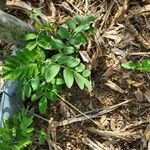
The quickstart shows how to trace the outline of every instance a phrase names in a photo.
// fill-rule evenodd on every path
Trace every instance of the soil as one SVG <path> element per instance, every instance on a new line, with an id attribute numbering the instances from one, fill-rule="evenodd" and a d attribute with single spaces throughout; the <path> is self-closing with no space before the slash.
<path id="1" fill-rule="evenodd" d="M 150 141 L 150 132 L 149 128 L 150 114 L 150 73 L 148 72 L 129 71 L 122 68 L 121 63 L 129 60 L 136 61 L 140 61 L 149 56 L 147 54 L 150 50 L 150 0 L 130 0 L 132 1 L 124 0 L 125 1 L 120 0 L 116 1 L 112 0 L 60 0 L 56 1 L 44 0 L 36 1 L 38 0 L 21 0 L 24 2 L 33 7 L 42 8 L 42 12 L 51 20 L 56 21 L 61 24 L 66 18 L 72 17 L 76 14 L 85 15 L 90 14 L 96 17 L 95 23 L 94 23 L 98 30 L 96 36 L 90 39 L 90 43 L 86 48 L 86 52 L 92 60 L 92 63 L 88 64 L 92 71 L 91 79 L 94 86 L 93 90 L 90 94 L 86 89 L 82 91 L 75 85 L 70 89 L 65 89 L 65 93 L 59 101 L 50 103 L 48 113 L 42 117 L 51 121 L 49 123 L 38 117 L 35 120 L 36 127 L 45 128 L 51 139 L 48 143 L 42 144 L 36 142 L 27 149 L 34 150 L 48 150 L 52 149 L 57 150 L 134 150 L 148 150 L 148 141 Z M 23 10 L 15 9 L 9 7 L 8 12 L 29 23 L 32 23 L 29 17 Z M 64 125 L 60 124 L 65 120 L 69 121 Z M 65 102 L 61 100 L 64 99 L 69 103 L 69 105 Z M 70 122 L 68 122 L 74 118 L 74 122 L 70 123 Z M 139 54 L 138 52 L 144 52 L 144 55 Z M 113 105 L 115 109 L 110 109 Z M 79 111 L 75 111 L 77 107 Z M 107 112 L 100 113 L 105 110 Z M 96 115 L 93 119 L 92 115 Z M 134 55 L 131 53 L 138 53 Z M 120 104 L 119 107 L 115 105 Z M 143 38 L 139 38 L 140 35 Z"/>

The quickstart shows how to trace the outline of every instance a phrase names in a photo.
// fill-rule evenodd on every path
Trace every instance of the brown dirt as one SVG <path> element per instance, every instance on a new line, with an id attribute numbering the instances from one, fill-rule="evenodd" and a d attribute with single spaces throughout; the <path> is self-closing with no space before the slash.
<path id="1" fill-rule="evenodd" d="M 131 0 L 129 3 L 128 0 L 121 0 L 115 1 L 111 0 L 69 0 L 65 0 L 51 1 L 47 0 L 43 1 L 29 0 L 25 1 L 33 7 L 42 7 L 42 9 L 49 19 L 54 20 L 61 24 L 67 17 L 72 17 L 77 13 L 83 15 L 92 14 L 96 16 L 95 26 L 99 29 L 95 38 L 91 39 L 91 45 L 88 49 L 87 52 L 91 57 L 93 61 L 90 65 L 92 69 L 92 80 L 94 87 L 92 93 L 88 93 L 86 90 L 81 91 L 75 86 L 69 90 L 65 89 L 65 96 L 63 95 L 67 101 L 84 113 L 90 111 L 94 114 L 102 110 L 105 110 L 110 107 L 127 100 L 131 100 L 131 101 L 105 114 L 97 116 L 94 120 L 101 126 L 97 126 L 92 120 L 88 119 L 62 126 L 56 126 L 64 120 L 69 118 L 73 118 L 77 115 L 82 115 L 73 108 L 62 101 L 55 103 L 51 103 L 49 106 L 49 113 L 44 117 L 52 120 L 50 126 L 41 119 L 37 119 L 38 126 L 47 128 L 52 140 L 50 143 L 55 146 L 55 150 L 59 147 L 63 150 L 142 150 L 147 149 L 147 142 L 150 138 L 146 135 L 150 134 L 150 131 L 146 129 L 150 120 L 150 104 L 146 98 L 145 92 L 150 91 L 150 74 L 141 72 L 132 71 L 128 71 L 121 68 L 120 63 L 130 59 L 135 61 L 145 59 L 144 55 L 129 56 L 129 53 L 138 52 L 149 52 L 150 48 L 150 24 L 150 9 L 145 12 L 140 11 L 145 7 L 150 4 L 149 0 L 141 1 Z M 42 145 L 33 144 L 30 149 L 36 148 L 38 150 L 48 150 L 48 144 Z M 30 18 L 21 16 L 22 12 L 18 10 L 11 10 L 17 17 L 27 21 Z M 100 135 L 99 132 L 94 132 L 93 128 L 102 131 L 108 131 Z M 133 32 L 133 28 L 138 32 L 138 36 Z M 143 38 L 137 38 L 140 34 Z M 120 88 L 124 91 L 123 92 L 119 90 Z M 123 136 L 118 136 L 119 133 Z M 50 1 L 47 4 L 46 1 Z"/>

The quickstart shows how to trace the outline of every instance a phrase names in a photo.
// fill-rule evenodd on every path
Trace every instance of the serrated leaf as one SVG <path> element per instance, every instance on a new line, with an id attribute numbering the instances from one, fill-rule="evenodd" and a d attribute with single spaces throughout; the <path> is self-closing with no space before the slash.
<path id="1" fill-rule="evenodd" d="M 68 88 L 71 88 L 73 84 L 74 80 L 73 71 L 69 70 L 71 69 L 66 68 L 65 70 L 64 68 L 63 74 L 65 82 Z"/>
<path id="2" fill-rule="evenodd" d="M 76 25 L 72 19 L 67 19 L 65 22 L 69 29 L 70 29 L 74 30 L 76 27 Z"/>
<path id="3" fill-rule="evenodd" d="M 32 40 L 37 38 L 37 35 L 33 33 L 29 33 L 27 34 L 22 38 L 26 41 Z"/>
<path id="4" fill-rule="evenodd" d="M 62 56 L 59 60 L 58 58 L 58 63 L 61 64 L 66 65 L 68 67 L 72 67 L 72 68 L 77 66 L 80 62 L 80 59 L 79 58 L 75 58 L 71 56 Z"/>
<path id="5" fill-rule="evenodd" d="M 31 41 L 33 42 L 29 42 L 26 46 L 26 49 L 30 50 L 30 51 L 34 49 L 37 45 L 36 41 Z"/>
<path id="6" fill-rule="evenodd" d="M 83 90 L 84 86 L 84 80 L 85 78 L 83 76 L 76 72 L 74 72 L 74 75 L 76 82 L 81 90 Z"/>
<path id="7" fill-rule="evenodd" d="M 134 70 L 136 68 L 136 64 L 131 61 L 127 61 L 129 62 L 123 63 L 122 62 L 121 66 L 126 69 L 130 69 Z"/>
<path id="8" fill-rule="evenodd" d="M 34 78 L 36 79 L 31 79 L 31 85 L 33 89 L 33 90 L 37 90 L 40 84 L 40 82 L 39 78 Z"/>
<path id="9" fill-rule="evenodd" d="M 80 72 L 84 71 L 85 67 L 85 65 L 81 63 L 80 62 L 79 66 L 78 66 L 74 69 L 78 72 Z"/>
<path id="10" fill-rule="evenodd" d="M 68 30 L 66 28 L 62 27 L 60 27 L 59 31 L 58 29 L 58 34 L 61 38 L 66 39 L 68 39 L 70 35 Z"/>
<path id="11" fill-rule="evenodd" d="M 49 82 L 53 80 L 58 73 L 60 69 L 60 65 L 56 64 L 56 65 L 49 66 L 45 68 L 45 76 L 46 82 Z"/>
<path id="12" fill-rule="evenodd" d="M 91 71 L 89 69 L 85 69 L 82 74 L 84 77 L 87 77 L 91 75 Z"/>
<path id="13" fill-rule="evenodd" d="M 39 104 L 39 110 L 41 113 L 45 113 L 47 109 L 47 98 L 44 96 L 40 99 Z"/>

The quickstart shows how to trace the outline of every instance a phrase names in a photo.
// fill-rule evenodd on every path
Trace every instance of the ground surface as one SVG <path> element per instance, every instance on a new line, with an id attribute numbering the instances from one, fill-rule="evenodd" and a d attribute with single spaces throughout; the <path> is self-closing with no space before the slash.
<path id="1" fill-rule="evenodd" d="M 75 85 L 71 90 L 66 90 L 64 95 L 61 96 L 73 106 L 68 105 L 61 100 L 59 102 L 51 103 L 49 106 L 49 113 L 43 117 L 50 121 L 49 123 L 38 117 L 36 120 L 37 126 L 43 126 L 51 137 L 51 141 L 42 146 L 38 143 L 33 144 L 29 149 L 46 150 L 50 149 L 59 150 L 140 150 L 148 150 L 148 142 L 150 139 L 150 129 L 149 125 L 150 117 L 150 74 L 139 72 L 125 70 L 119 65 L 127 60 L 139 61 L 148 56 L 147 54 L 150 50 L 150 1 L 146 0 L 140 1 L 132 0 L 129 2 L 125 0 L 61 0 L 53 1 L 49 0 L 26 0 L 22 1 L 14 0 L 7 3 L 8 12 L 25 21 L 31 24 L 32 22 L 27 14 L 27 13 L 31 7 L 42 8 L 42 12 L 46 15 L 47 18 L 58 23 L 62 23 L 67 18 L 72 17 L 76 14 L 85 15 L 90 14 L 96 17 L 95 23 L 94 23 L 98 30 L 97 35 L 92 39 L 90 39 L 90 43 L 87 47 L 86 53 L 90 56 L 92 63 L 87 64 L 92 68 L 92 80 L 94 87 L 93 91 L 89 94 L 86 90 L 80 91 Z M 19 6 L 18 2 L 25 2 L 28 6 L 22 5 Z M 78 111 L 75 110 L 77 107 Z"/>

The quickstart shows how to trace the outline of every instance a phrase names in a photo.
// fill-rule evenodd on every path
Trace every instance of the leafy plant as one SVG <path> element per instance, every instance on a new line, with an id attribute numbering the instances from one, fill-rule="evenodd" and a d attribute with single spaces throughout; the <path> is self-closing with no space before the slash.
<path id="1" fill-rule="evenodd" d="M 135 62 L 129 61 L 126 63 L 122 63 L 121 66 L 126 69 L 133 70 L 146 71 L 150 71 L 150 59 L 145 59 L 141 62 Z"/>
<path id="2" fill-rule="evenodd" d="M 39 31 L 39 34 L 31 33 L 27 34 L 24 39 L 28 44 L 20 51 L 16 53 L 16 55 L 12 56 L 6 60 L 3 69 L 4 74 L 3 75 L 5 79 L 19 80 L 23 83 L 22 88 L 22 97 L 24 100 L 31 97 L 31 101 L 38 101 L 39 109 L 41 113 L 46 113 L 48 101 L 55 101 L 58 93 L 62 92 L 62 85 L 66 85 L 70 89 L 75 82 L 82 91 L 86 86 L 90 92 L 92 89 L 92 85 L 90 79 L 89 81 L 91 72 L 82 62 L 79 56 L 79 50 L 88 43 L 88 36 L 95 34 L 96 30 L 92 24 L 95 18 L 92 16 L 87 16 L 83 19 L 81 16 L 77 16 L 73 19 L 67 19 L 65 23 L 60 27 L 56 24 L 52 23 L 48 23 L 44 25 L 36 23 L 36 27 Z"/>
<path id="3" fill-rule="evenodd" d="M 20 113 L 16 114 L 11 121 L 9 120 L 5 120 L 4 127 L 5 128 L 0 128 L 0 148 L 3 150 L 22 150 L 26 147 L 32 143 L 31 139 L 33 132 L 34 128 L 31 127 L 31 126 L 33 122 L 33 116 L 31 116 L 29 115 L 27 110 L 23 109 L 22 109 Z"/>

